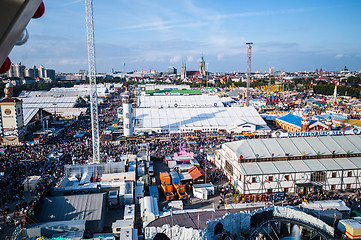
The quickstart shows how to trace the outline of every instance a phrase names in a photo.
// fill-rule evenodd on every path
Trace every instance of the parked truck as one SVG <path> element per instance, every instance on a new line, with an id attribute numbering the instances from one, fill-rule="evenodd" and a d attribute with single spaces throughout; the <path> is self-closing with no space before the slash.
<path id="1" fill-rule="evenodd" d="M 188 197 L 188 195 L 186 191 L 186 186 L 187 185 L 183 184 L 177 183 L 179 184 L 173 184 L 175 191 L 177 194 L 179 199 L 187 199 Z"/>
<path id="2" fill-rule="evenodd" d="M 171 180 L 170 176 L 168 172 L 160 172 L 160 180 L 161 184 L 166 184 L 170 185 L 171 184 Z"/>
<path id="3" fill-rule="evenodd" d="M 161 184 L 161 188 L 164 195 L 166 199 L 166 201 L 169 201 L 174 200 L 175 197 L 173 191 L 174 191 L 173 186 L 174 185 L 166 184 Z"/>

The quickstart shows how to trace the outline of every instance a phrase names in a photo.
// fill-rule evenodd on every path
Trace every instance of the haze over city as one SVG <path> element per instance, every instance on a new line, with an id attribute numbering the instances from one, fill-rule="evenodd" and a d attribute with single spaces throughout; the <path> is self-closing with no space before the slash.
<path id="1" fill-rule="evenodd" d="M 197 69 L 198 61 L 203 54 L 211 72 L 246 71 L 246 42 L 254 42 L 252 54 L 252 71 L 267 71 L 270 66 L 275 67 L 276 71 L 310 71 L 320 67 L 327 71 L 340 71 L 345 65 L 352 71 L 360 70 L 361 55 L 360 44 L 360 18 L 361 2 L 356 0 L 344 1 L 229 1 L 141 1 L 99 0 L 94 2 L 94 14 L 97 68 L 97 72 L 110 72 L 112 68 L 119 71 L 123 70 L 123 62 L 126 62 L 126 71 L 154 69 L 158 71 L 166 71 L 168 66 L 175 66 L 179 71 L 183 62 L 187 62 L 187 69 Z M 61 72 L 76 72 L 80 69 L 87 69 L 86 30 L 84 0 L 65 0 L 63 1 L 45 1 L 46 13 L 41 19 L 31 21 L 27 28 L 30 34 L 30 38 L 26 45 L 14 48 L 10 55 L 13 62 L 20 62 L 29 66 L 42 64 Z"/>

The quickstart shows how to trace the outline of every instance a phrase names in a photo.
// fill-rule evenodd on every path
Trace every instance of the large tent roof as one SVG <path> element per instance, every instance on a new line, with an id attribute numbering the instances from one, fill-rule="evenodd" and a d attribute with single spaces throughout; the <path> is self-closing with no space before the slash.
<path id="1" fill-rule="evenodd" d="M 289 156 L 290 157 L 315 156 L 320 155 L 325 155 L 355 153 L 361 153 L 361 135 L 345 135 L 341 136 L 329 136 L 307 137 L 283 138 L 257 139 L 247 139 L 223 144 L 236 153 L 237 159 L 242 155 L 243 159 L 247 159 L 281 157 Z"/>
<path id="2" fill-rule="evenodd" d="M 205 95 L 200 95 L 178 96 L 138 96 L 138 107 L 143 108 L 155 107 L 160 108 L 181 108 L 188 107 L 186 108 L 193 107 L 223 107 L 223 103 L 217 95 L 211 95 L 203 94 Z"/>
<path id="3" fill-rule="evenodd" d="M 349 170 L 358 169 L 361 165 L 361 157 L 352 157 L 354 158 L 320 159 L 292 160 L 286 161 L 255 162 L 240 163 L 242 174 L 247 176 L 254 175 L 288 174 L 300 172 L 334 171 Z"/>
<path id="4" fill-rule="evenodd" d="M 235 126 L 233 125 L 248 123 L 267 128 L 267 125 L 254 107 L 244 107 L 240 108 L 236 107 L 207 107 L 205 108 L 156 108 L 158 109 L 150 108 L 139 108 L 135 109 L 135 128 L 146 129 L 162 128 L 167 129 L 178 129 L 181 127 L 205 127 L 203 128 L 222 127 L 227 128 L 227 126 Z"/>

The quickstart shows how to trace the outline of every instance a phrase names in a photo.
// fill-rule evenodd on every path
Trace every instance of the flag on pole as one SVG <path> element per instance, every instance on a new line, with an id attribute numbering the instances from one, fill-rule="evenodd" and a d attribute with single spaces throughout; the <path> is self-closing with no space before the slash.
<path id="1" fill-rule="evenodd" d="M 198 213 L 198 230 L 199 228 L 199 224 L 200 218 L 199 211 Z"/>
<path id="2" fill-rule="evenodd" d="M 268 177 L 265 177 L 265 181 L 268 183 L 270 183 L 270 181 L 266 178 Z"/>

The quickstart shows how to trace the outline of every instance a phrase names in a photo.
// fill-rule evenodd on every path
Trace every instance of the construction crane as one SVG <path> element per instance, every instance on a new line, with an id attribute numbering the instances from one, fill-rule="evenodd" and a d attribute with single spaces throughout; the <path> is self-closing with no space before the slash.
<path id="1" fill-rule="evenodd" d="M 100 147 L 99 130 L 98 107 L 98 102 L 96 76 L 95 50 L 94 37 L 94 33 L 93 10 L 93 5 L 92 0 L 85 0 L 86 16 L 87 39 L 88 59 L 88 65 L 89 69 L 88 74 L 90 86 L 90 93 L 91 115 L 92 139 L 92 150 L 93 162 L 101 163 L 100 154 Z"/>
<path id="2" fill-rule="evenodd" d="M 246 106 L 249 106 L 249 90 L 250 86 L 251 72 L 251 54 L 252 44 L 254 43 L 246 43 L 247 47 L 247 81 L 246 98 Z"/>

